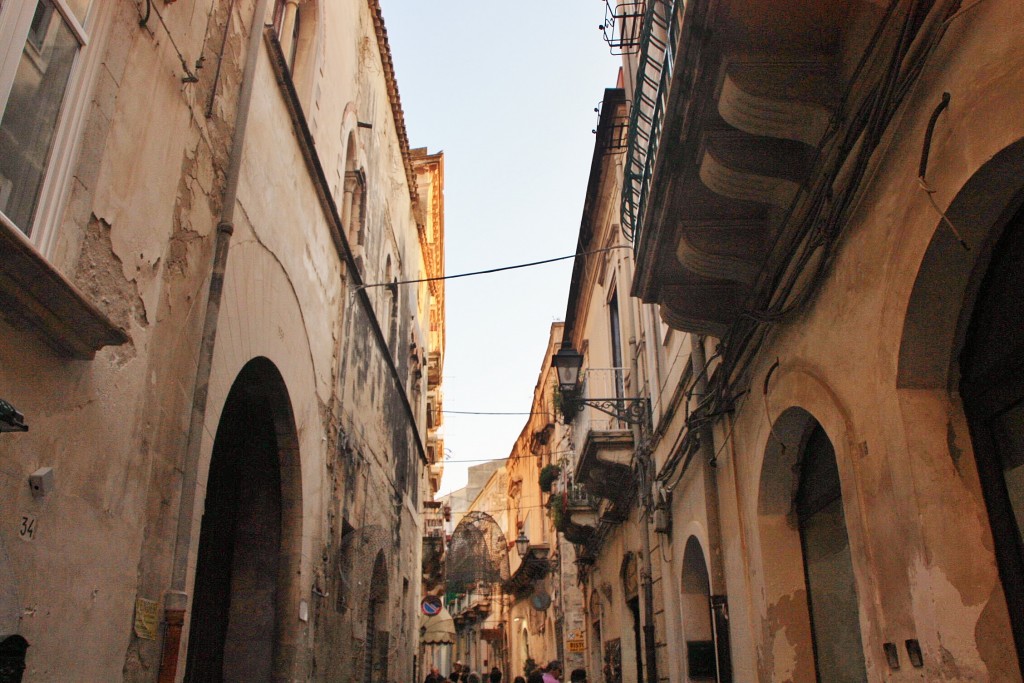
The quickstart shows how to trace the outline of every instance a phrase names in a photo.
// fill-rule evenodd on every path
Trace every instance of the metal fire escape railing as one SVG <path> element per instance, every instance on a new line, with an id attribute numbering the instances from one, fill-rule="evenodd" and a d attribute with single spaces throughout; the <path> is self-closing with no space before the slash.
<path id="1" fill-rule="evenodd" d="M 641 32 L 640 53 L 636 75 L 630 117 L 621 206 L 621 225 L 625 237 L 634 243 L 634 250 L 639 246 L 653 171 L 662 132 L 674 61 L 682 26 L 681 13 L 684 0 L 650 0 Z"/>
<path id="2" fill-rule="evenodd" d="M 613 55 L 633 54 L 638 51 L 641 43 L 642 26 L 644 17 L 646 13 L 646 0 L 605 0 L 605 22 L 599 27 L 602 31 L 605 42 L 609 45 L 610 51 Z"/>
<path id="3" fill-rule="evenodd" d="M 597 121 L 592 133 L 599 136 L 596 143 L 603 155 L 617 154 L 625 151 L 627 147 L 627 137 L 629 126 L 628 106 L 622 114 L 616 111 L 606 129 L 602 130 L 600 125 L 605 104 L 602 100 L 594 110 L 597 115 Z"/>

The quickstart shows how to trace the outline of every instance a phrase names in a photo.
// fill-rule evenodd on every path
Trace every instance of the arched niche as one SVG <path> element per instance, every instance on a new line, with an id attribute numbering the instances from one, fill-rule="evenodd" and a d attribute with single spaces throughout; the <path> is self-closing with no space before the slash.
<path id="1" fill-rule="evenodd" d="M 717 672 L 711 605 L 711 586 L 704 551 L 697 536 L 690 536 L 687 540 L 683 556 L 680 599 L 681 605 L 682 631 L 686 646 L 685 651 L 687 680 L 714 680 Z"/>
<path id="2" fill-rule="evenodd" d="M 363 647 L 363 682 L 388 681 L 390 643 L 389 592 L 387 562 L 383 551 L 379 551 L 375 559 L 372 572 L 369 578 Z"/>
<path id="3" fill-rule="evenodd" d="M 773 422 L 760 475 L 758 502 L 758 527 L 767 614 L 767 650 L 791 653 L 785 667 L 794 682 L 808 681 L 859 682 L 867 680 L 861 632 L 858 597 L 836 450 L 821 424 L 806 410 L 796 407 L 787 409 Z M 771 668 L 781 667 L 781 662 L 773 662 Z"/>

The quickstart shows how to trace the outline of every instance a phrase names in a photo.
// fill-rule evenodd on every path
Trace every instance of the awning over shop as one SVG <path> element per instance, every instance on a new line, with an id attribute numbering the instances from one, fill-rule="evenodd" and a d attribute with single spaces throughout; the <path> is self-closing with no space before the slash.
<path id="1" fill-rule="evenodd" d="M 455 644 L 455 627 L 453 619 L 447 609 L 443 608 L 438 615 L 431 617 L 424 615 L 420 615 L 419 620 L 420 640 L 421 644 Z"/>

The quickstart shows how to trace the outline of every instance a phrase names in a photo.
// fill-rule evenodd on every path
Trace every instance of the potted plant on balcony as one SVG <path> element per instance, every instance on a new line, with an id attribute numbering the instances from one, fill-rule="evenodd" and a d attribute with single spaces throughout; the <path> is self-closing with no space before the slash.
<path id="1" fill-rule="evenodd" d="M 566 501 L 564 495 L 559 494 L 551 497 L 548 504 L 548 508 L 549 514 L 554 524 L 555 529 L 559 531 L 563 531 L 568 523 L 568 517 L 566 509 Z"/>
<path id="2" fill-rule="evenodd" d="M 539 474 L 539 485 L 542 492 L 547 493 L 551 493 L 552 485 L 561 473 L 561 466 L 554 464 L 550 464 L 543 467 Z"/>

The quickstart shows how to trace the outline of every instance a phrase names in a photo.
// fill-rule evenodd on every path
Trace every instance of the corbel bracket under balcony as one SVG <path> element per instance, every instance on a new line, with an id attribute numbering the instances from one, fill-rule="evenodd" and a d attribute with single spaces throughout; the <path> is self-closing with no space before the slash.
<path id="1" fill-rule="evenodd" d="M 632 430 L 593 430 L 587 433 L 576 471 L 576 481 L 582 482 L 590 494 L 602 498 L 618 503 L 624 503 L 629 500 L 636 483 L 632 465 L 634 453 L 634 438 Z"/>

